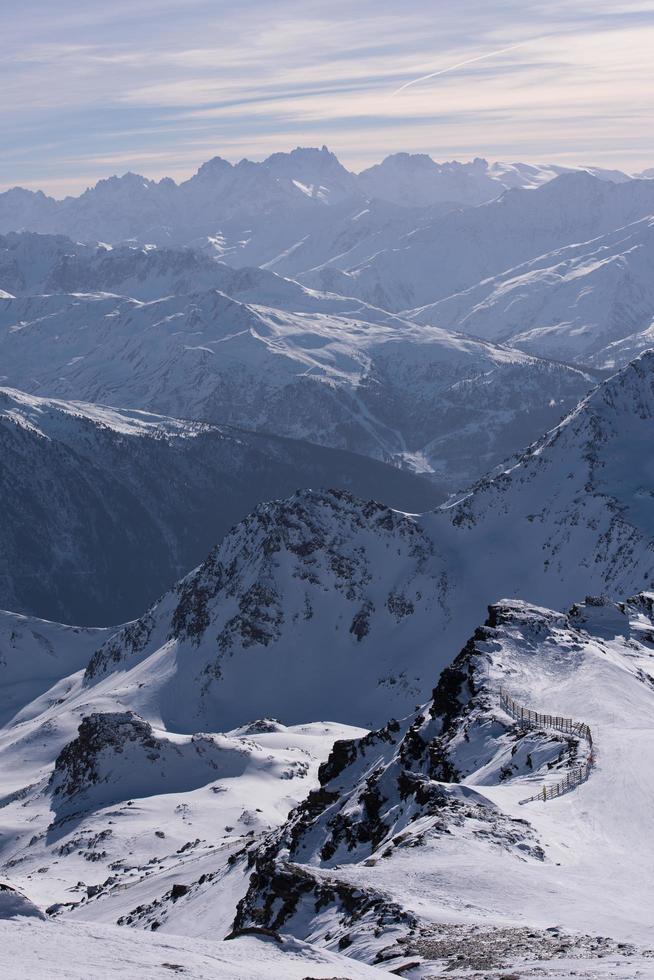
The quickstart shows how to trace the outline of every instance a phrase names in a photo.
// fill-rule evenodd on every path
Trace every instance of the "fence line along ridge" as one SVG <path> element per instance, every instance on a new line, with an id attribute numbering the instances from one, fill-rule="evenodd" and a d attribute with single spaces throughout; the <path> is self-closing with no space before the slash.
<path id="1" fill-rule="evenodd" d="M 520 805 L 537 800 L 547 801 L 566 794 L 588 780 L 593 764 L 593 736 L 590 728 L 586 723 L 562 716 L 536 712 L 515 701 L 502 687 L 499 692 L 501 708 L 508 714 L 522 727 L 531 729 L 540 728 L 548 728 L 586 740 L 588 750 L 585 761 L 568 772 L 564 778 L 552 785 L 544 785 L 539 793 L 520 801 Z"/>

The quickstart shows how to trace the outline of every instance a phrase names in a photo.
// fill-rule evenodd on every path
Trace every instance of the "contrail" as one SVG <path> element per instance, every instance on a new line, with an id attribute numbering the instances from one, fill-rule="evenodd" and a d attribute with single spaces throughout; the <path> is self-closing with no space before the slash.
<path id="1" fill-rule="evenodd" d="M 533 38 L 529 40 L 522 42 L 478 56 L 463 61 L 426 75 L 421 76 L 407 82 L 391 93 L 391 98 L 409 87 L 419 83 L 458 69 L 473 63 L 488 59 L 520 48 L 540 38 Z"/>

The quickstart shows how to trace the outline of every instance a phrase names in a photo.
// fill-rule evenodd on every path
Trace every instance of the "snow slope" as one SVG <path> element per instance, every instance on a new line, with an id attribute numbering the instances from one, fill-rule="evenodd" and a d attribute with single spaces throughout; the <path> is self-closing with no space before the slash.
<path id="1" fill-rule="evenodd" d="M 536 437 L 575 405 L 593 383 L 589 373 L 431 327 L 422 327 L 360 303 L 312 293 L 269 273 L 240 270 L 226 286 L 248 299 L 247 303 L 214 289 L 145 303 L 104 293 L 24 297 L 0 302 L 0 360 L 4 383 L 33 393 L 145 409 L 177 417 L 229 424 L 352 451 L 419 472 L 433 473 L 451 489 L 465 485 Z"/>
<path id="2" fill-rule="evenodd" d="M 224 734 L 195 730 L 189 736 L 164 727 L 160 718 L 151 722 L 123 709 L 124 693 L 106 688 L 89 692 L 80 669 L 46 689 L 35 680 L 13 712 L 4 714 L 0 731 L 0 875 L 51 915 L 69 914 L 78 919 L 130 925 L 135 907 L 148 919 L 148 928 L 222 938 L 231 931 L 234 908 L 247 883 L 240 874 L 230 875 L 230 859 L 234 852 L 279 824 L 316 783 L 318 764 L 326 758 L 335 739 L 361 736 L 364 730 L 327 722 L 287 727 L 272 719 L 261 719 Z M 211 890 L 221 881 L 222 903 L 215 904 Z"/>
<path id="3" fill-rule="evenodd" d="M 651 717 L 654 692 L 654 593 L 642 593 L 622 603 L 592 598 L 562 614 L 514 600 L 492 605 L 489 616 L 440 679 L 431 700 L 408 717 L 362 739 L 338 743 L 320 773 L 320 786 L 263 845 L 251 849 L 249 862 L 255 871 L 237 917 L 237 926 L 268 926 L 327 948 L 346 948 L 354 958 L 389 966 L 413 961 L 425 967 L 408 976 L 432 976 L 434 971 L 508 966 L 511 959 L 573 959 L 593 977 L 594 957 L 611 958 L 625 971 L 636 950 L 651 947 L 652 853 L 647 847 L 654 774 L 646 762 L 652 743 Z M 558 799 L 521 806 L 519 801 L 569 771 L 586 751 L 577 738 L 546 729 L 521 728 L 499 705 L 500 686 L 536 709 L 587 721 L 594 735 L 594 762 L 589 781 Z M 617 972 L 616 976 L 651 976 L 651 964 L 637 960 L 646 972 Z"/>
<path id="4" fill-rule="evenodd" d="M 427 206 L 443 202 L 455 202 L 462 205 L 476 206 L 496 199 L 508 188 L 534 189 L 564 173 L 572 172 L 575 168 L 552 165 L 532 165 L 521 163 L 506 164 L 500 162 L 492 164 L 480 157 L 465 163 L 455 161 L 438 163 L 426 154 L 396 153 L 360 173 L 358 177 L 358 185 L 369 197 L 385 199 L 405 206 Z M 629 180 L 629 176 L 619 171 L 609 171 L 596 168 L 583 168 L 599 178 L 618 183 Z"/>
<path id="5" fill-rule="evenodd" d="M 603 368 L 620 367 L 647 345 L 644 339 L 638 348 L 638 335 L 648 329 L 654 316 L 654 293 L 651 272 L 654 255 L 654 218 L 648 217 L 593 240 L 556 250 L 480 283 L 467 290 L 416 311 L 412 318 L 421 323 L 436 323 L 448 329 L 457 329 L 488 340 L 504 342 L 535 354 Z"/>
<path id="6" fill-rule="evenodd" d="M 268 719 L 222 735 L 181 736 L 107 709 L 112 697 L 105 691 L 102 713 L 89 715 L 89 692 L 76 674 L 26 708 L 0 734 L 3 792 L 22 777 L 31 783 L 1 798 L 4 834 L 0 838 L 0 872 L 23 899 L 9 914 L 38 916 L 48 903 L 49 923 L 12 919 L 0 929 L 24 976 L 44 976 L 46 948 L 58 970 L 69 944 L 77 943 L 80 970 L 110 942 L 116 969 L 159 969 L 172 962 L 193 976 L 265 977 L 264 963 L 285 976 L 322 976 L 365 975 L 365 967 L 425 980 L 437 970 L 453 976 L 510 975 L 561 978 L 577 971 L 588 977 L 648 977 L 654 951 L 651 947 L 652 860 L 648 850 L 633 843 L 647 839 L 652 789 L 647 757 L 654 686 L 654 593 L 644 592 L 620 603 L 593 597 L 563 613 L 511 599 L 496 603 L 459 655 L 443 673 L 426 705 L 372 733 L 327 724 L 286 727 Z M 594 759 L 590 780 L 557 800 L 520 805 L 520 801 L 573 771 L 588 749 L 580 738 L 547 728 L 521 728 L 500 706 L 500 687 L 533 708 L 588 722 L 594 735 Z M 279 940 L 247 936 L 251 928 L 282 934 Z M 237 950 L 254 950 L 242 964 Z M 316 767 L 339 734 L 327 761 Z"/>
<path id="7" fill-rule="evenodd" d="M 430 304 L 466 289 L 481 281 L 545 253 L 575 243 L 588 241 L 654 213 L 654 183 L 647 180 L 631 180 L 618 184 L 601 180 L 587 172 L 564 174 L 534 190 L 516 189 L 508 191 L 496 200 L 478 207 L 455 211 L 435 219 L 378 254 L 343 271 L 321 268 L 299 277 L 304 284 L 351 296 L 355 295 L 375 305 L 398 311 Z"/>
<path id="8" fill-rule="evenodd" d="M 278 942 L 270 938 L 246 937 L 227 943 L 206 939 L 190 939 L 183 936 L 153 936 L 109 926 L 45 923 L 40 926 L 22 921 L 9 924 L 0 923 L 0 934 L 6 961 L 3 970 L 6 980 L 85 980 L 91 975 L 98 980 L 138 975 L 139 980 L 156 980 L 179 973 L 189 980 L 281 980 L 305 980 L 309 976 L 318 980 L 346 976 L 351 980 L 381 980 L 392 977 L 387 971 L 351 961 L 341 954 L 319 951 L 306 944 L 290 939 Z"/>
<path id="9" fill-rule="evenodd" d="M 0 610 L 0 724 L 4 724 L 23 706 L 45 692 L 61 679 L 85 667 L 94 651 L 111 634 L 107 629 L 71 627 Z"/>
<path id="10" fill-rule="evenodd" d="M 271 712 L 287 724 L 325 717 L 369 727 L 425 698 L 435 671 L 443 667 L 497 593 L 563 608 L 574 588 L 594 593 L 626 594 L 646 585 L 654 570 L 650 445 L 654 402 L 654 354 L 647 354 L 595 390 L 566 420 L 535 444 L 510 467 L 439 510 L 416 518 L 342 493 L 298 493 L 288 500 L 260 506 L 219 544 L 200 567 L 186 577 L 139 620 L 111 638 L 94 656 L 84 676 L 90 692 L 119 690 L 123 708 L 181 731 L 225 728 Z"/>
<path id="11" fill-rule="evenodd" d="M 226 427 L 187 422 L 137 411 L 111 409 L 102 405 L 37 398 L 11 389 L 0 389 L 0 490 L 5 518 L 0 524 L 0 606 L 81 625 L 117 624 L 137 615 L 179 576 L 205 556 L 208 549 L 261 500 L 289 494 L 298 487 L 341 487 L 366 496 L 374 493 L 395 506 L 421 510 L 441 502 L 445 496 L 433 482 L 351 453 Z"/>

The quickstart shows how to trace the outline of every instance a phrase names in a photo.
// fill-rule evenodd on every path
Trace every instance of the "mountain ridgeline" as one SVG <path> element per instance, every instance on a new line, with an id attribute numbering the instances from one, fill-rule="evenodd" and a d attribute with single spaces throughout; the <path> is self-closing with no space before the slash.
<path id="1" fill-rule="evenodd" d="M 0 195 L 0 931 L 9 969 L 43 978 L 83 957 L 133 975 L 272 979 L 481 977 L 650 977 L 654 860 L 646 842 L 651 831 L 654 670 L 654 402 L 654 174 L 516 163 L 436 162 L 426 155 L 399 153 L 355 174 L 324 147 L 275 154 L 260 162 L 211 159 L 186 181 L 113 176 L 64 201 L 17 187 Z"/>

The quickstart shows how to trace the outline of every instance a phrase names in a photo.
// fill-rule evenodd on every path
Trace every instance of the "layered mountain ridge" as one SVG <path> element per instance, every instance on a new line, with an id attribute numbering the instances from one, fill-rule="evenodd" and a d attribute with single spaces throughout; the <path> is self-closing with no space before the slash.
<path id="1" fill-rule="evenodd" d="M 571 245 L 533 260 L 415 312 L 411 318 L 423 323 L 432 322 L 490 340 L 502 342 L 542 356 L 555 356 L 571 362 L 613 369 L 621 367 L 652 342 L 648 332 L 654 318 L 654 302 L 650 274 L 654 249 L 654 219 L 650 216 L 582 244 Z"/>
<path id="2" fill-rule="evenodd" d="M 328 264 L 297 276 L 305 284 L 362 299 L 390 310 L 400 311 L 427 305 L 467 289 L 479 282 L 545 253 L 575 243 L 587 241 L 654 214 L 654 184 L 645 178 L 617 184 L 600 180 L 587 172 L 565 173 L 535 189 L 512 188 L 496 200 L 478 207 L 454 211 L 429 221 L 388 248 L 381 250 L 364 261 L 334 268 Z"/>
<path id="3" fill-rule="evenodd" d="M 44 978 L 74 949 L 64 969 L 84 969 L 82 948 L 132 974 L 207 977 L 468 977 L 650 976 L 653 861 L 647 848 L 654 783 L 648 765 L 654 685 L 654 469 L 651 458 L 654 388 L 651 265 L 654 189 L 651 174 L 474 161 L 438 163 L 423 155 L 395 154 L 357 176 L 323 146 L 234 165 L 216 156 L 182 184 L 126 173 L 61 202 L 17 188 L 0 196 L 0 473 L 5 519 L 0 525 L 0 613 L 0 928 L 8 962 Z"/>
<path id="4" fill-rule="evenodd" d="M 420 511 L 445 499 L 436 483 L 348 452 L 228 427 L 179 420 L 138 411 L 116 410 L 101 405 L 39 398 L 0 387 L 0 443 L 3 463 L 0 474 L 5 519 L 0 526 L 0 606 L 46 618 L 86 625 L 115 625 L 138 615 L 178 577 L 204 557 L 208 549 L 262 500 L 287 495 L 299 486 L 343 486 L 363 495 L 377 493 L 396 506 Z"/>
<path id="5" fill-rule="evenodd" d="M 74 288 L 74 293 L 35 294 L 0 300 L 0 354 L 5 384 L 40 395 L 140 408 L 171 416 L 242 427 L 356 452 L 418 472 L 430 473 L 451 490 L 464 486 L 530 441 L 574 406 L 593 383 L 594 374 L 433 327 L 420 326 L 359 301 L 311 291 L 264 270 L 236 270 L 190 251 L 74 247 L 69 257 L 58 239 L 25 240 L 25 236 L 6 236 L 6 254 L 17 279 L 25 280 L 21 257 L 26 251 L 32 261 L 41 244 L 41 288 Z M 189 294 L 174 292 L 197 280 L 208 287 Z M 165 297 L 149 301 L 144 298 L 163 291 Z M 123 289 L 128 296 L 106 291 Z"/>
<path id="6" fill-rule="evenodd" d="M 343 492 L 302 492 L 285 501 L 262 506 L 233 530 L 202 564 L 133 625 L 118 633 L 96 653 L 86 673 L 86 684 L 110 685 L 115 673 L 128 706 L 144 717 L 165 717 L 172 726 L 230 727 L 267 712 L 293 724 L 330 713 L 336 720 L 372 726 L 424 697 L 433 671 L 445 666 L 452 647 L 460 646 L 495 592 L 563 609 L 574 585 L 594 594 L 628 594 L 646 585 L 654 571 L 654 527 L 648 447 L 654 410 L 654 354 L 647 354 L 597 388 L 571 415 L 504 471 L 437 511 L 419 517 L 400 514 L 374 502 L 364 503 Z"/>
<path id="7" fill-rule="evenodd" d="M 536 187 L 571 168 L 516 164 L 490 164 L 479 158 L 467 163 L 437 163 L 424 154 L 396 154 L 357 175 L 345 169 L 325 145 L 321 149 L 299 147 L 288 153 L 276 153 L 259 163 L 243 160 L 234 165 L 217 156 L 204 163 L 193 177 L 177 185 L 170 177 L 155 182 L 132 172 L 102 180 L 79 196 L 60 200 L 17 187 L 0 194 L 0 232 L 23 230 L 66 234 L 85 242 L 99 240 L 114 243 L 131 238 L 151 244 L 187 243 L 201 236 L 214 236 L 220 249 L 236 258 L 240 251 L 248 252 L 248 242 L 237 236 L 253 223 L 264 239 L 271 234 L 260 220 L 285 212 L 305 231 L 311 231 L 306 219 L 321 222 L 321 211 L 343 209 L 347 218 L 356 214 L 352 207 L 374 199 L 410 208 L 459 204 L 478 205 L 499 196 L 505 189 L 517 186 Z M 627 181 L 627 174 L 590 168 L 592 172 L 610 181 Z"/>

